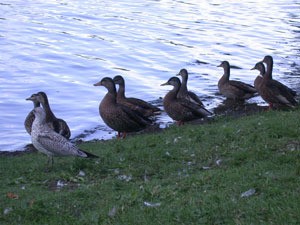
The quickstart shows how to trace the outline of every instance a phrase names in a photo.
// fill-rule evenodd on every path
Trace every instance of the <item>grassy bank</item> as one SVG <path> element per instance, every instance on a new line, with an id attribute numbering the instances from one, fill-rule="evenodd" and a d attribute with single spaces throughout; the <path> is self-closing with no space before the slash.
<path id="1" fill-rule="evenodd" d="M 265 112 L 237 119 L 221 117 L 211 123 L 202 125 L 187 125 L 180 127 L 172 127 L 160 133 L 134 136 L 124 140 L 113 140 L 102 143 L 84 143 L 80 147 L 100 156 L 97 160 L 66 158 L 56 159 L 53 170 L 49 173 L 44 172 L 47 157 L 38 153 L 34 153 L 11 157 L 7 156 L 0 157 L 0 224 L 144 224 L 297 224 L 300 220 L 300 109 L 290 111 L 279 111 Z"/>

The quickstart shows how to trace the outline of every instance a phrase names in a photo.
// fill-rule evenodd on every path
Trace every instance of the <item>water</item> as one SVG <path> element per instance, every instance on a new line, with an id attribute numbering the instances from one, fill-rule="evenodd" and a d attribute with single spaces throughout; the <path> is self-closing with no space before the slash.
<path id="1" fill-rule="evenodd" d="M 300 47 L 300 1 L 292 0 L 247 1 L 149 0 L 140 1 L 124 0 L 119 1 L 97 0 L 33 0 L 26 1 L 16 0 L 0 0 L 0 88 L 1 92 L 0 101 L 0 150 L 20 150 L 31 141 L 23 125 L 26 115 L 32 108 L 32 103 L 24 100 L 33 93 L 43 91 L 47 93 L 51 106 L 57 117 L 65 119 L 71 128 L 73 138 L 81 134 L 86 134 L 84 140 L 109 138 L 116 134 L 105 126 L 98 113 L 98 106 L 106 91 L 103 87 L 96 87 L 92 85 L 105 76 L 123 75 L 126 80 L 128 97 L 141 97 L 148 101 L 158 101 L 171 87 L 159 87 L 170 77 L 178 73 L 181 68 L 186 68 L 190 73 L 189 88 L 198 94 L 210 110 L 222 102 L 223 97 L 217 94 L 217 81 L 223 73 L 222 69 L 216 67 L 224 59 L 241 69 L 232 69 L 231 77 L 252 84 L 258 72 L 248 70 L 266 54 L 274 55 L 274 77 L 295 89 L 299 89 L 300 71 L 299 51 Z M 160 119 L 162 123 L 171 121 L 166 115 Z M 263 102 L 259 97 L 250 101 Z"/>

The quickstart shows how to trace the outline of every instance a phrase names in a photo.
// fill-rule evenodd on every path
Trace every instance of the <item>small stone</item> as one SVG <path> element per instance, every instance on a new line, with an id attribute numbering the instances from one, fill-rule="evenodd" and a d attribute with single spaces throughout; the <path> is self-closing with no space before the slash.
<path id="1" fill-rule="evenodd" d="M 223 160 L 220 159 L 216 160 L 216 165 L 220 166 L 222 161 Z"/>
<path id="2" fill-rule="evenodd" d="M 116 215 L 117 209 L 115 206 L 109 211 L 108 216 L 110 217 L 114 217 Z"/>
<path id="3" fill-rule="evenodd" d="M 58 180 L 57 182 L 57 186 L 56 184 L 57 188 L 61 188 L 67 185 L 66 184 L 64 181 Z"/>
<path id="4" fill-rule="evenodd" d="M 162 204 L 160 203 L 156 203 L 146 202 L 145 200 L 144 204 L 145 206 L 150 207 L 158 207 Z"/>
<path id="5" fill-rule="evenodd" d="M 132 180 L 132 176 L 130 175 L 119 175 L 118 178 L 120 180 L 128 182 Z"/>
<path id="6" fill-rule="evenodd" d="M 208 166 L 203 166 L 202 168 L 203 170 L 207 170 L 211 168 Z"/>
<path id="7" fill-rule="evenodd" d="M 247 191 L 242 193 L 241 196 L 242 197 L 249 197 L 255 194 L 256 192 L 257 191 L 253 188 L 252 188 L 248 190 Z"/>
<path id="8" fill-rule="evenodd" d="M 84 177 L 86 175 L 84 171 L 80 170 L 78 176 Z"/>
<path id="9" fill-rule="evenodd" d="M 3 212 L 4 215 L 6 215 L 10 213 L 13 209 L 9 207 L 7 208 L 5 208 Z"/>

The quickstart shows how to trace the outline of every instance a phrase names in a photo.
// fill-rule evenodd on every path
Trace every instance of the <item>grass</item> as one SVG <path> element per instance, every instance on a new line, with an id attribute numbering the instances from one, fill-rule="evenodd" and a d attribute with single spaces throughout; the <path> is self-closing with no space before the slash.
<path id="1" fill-rule="evenodd" d="M 300 117 L 300 108 L 292 111 L 277 111 L 265 112 L 237 119 L 222 117 L 216 118 L 211 124 L 197 125 L 174 126 L 156 134 L 146 134 L 129 137 L 124 140 L 111 140 L 106 142 L 84 143 L 79 147 L 100 156 L 96 161 L 76 158 L 59 158 L 55 160 L 53 171 L 47 173 L 44 171 L 47 157 L 39 153 L 33 153 L 12 157 L 6 156 L 0 157 L 0 224 L 135 224 L 282 224 L 297 224 L 300 220 Z M 241 197 L 241 194 L 253 188 L 255 193 L 247 197 Z"/>

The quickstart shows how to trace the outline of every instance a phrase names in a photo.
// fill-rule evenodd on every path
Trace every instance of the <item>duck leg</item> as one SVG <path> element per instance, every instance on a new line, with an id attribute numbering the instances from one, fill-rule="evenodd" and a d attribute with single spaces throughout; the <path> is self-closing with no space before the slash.
<path id="1" fill-rule="evenodd" d="M 125 139 L 127 135 L 127 133 L 125 132 L 118 132 L 117 137 L 117 139 Z"/>
<path id="2" fill-rule="evenodd" d="M 118 131 L 117 134 L 117 139 L 120 139 L 121 137 L 121 132 Z"/>
<path id="3" fill-rule="evenodd" d="M 53 157 L 54 156 L 48 156 L 47 165 L 45 171 L 45 172 L 49 172 L 53 167 L 54 162 Z"/>
<path id="4" fill-rule="evenodd" d="M 271 110 L 275 107 L 273 107 L 273 103 L 269 103 L 269 110 Z"/>
<path id="5" fill-rule="evenodd" d="M 176 121 L 176 123 L 179 127 L 180 126 L 184 125 L 184 122 L 182 121 Z"/>

